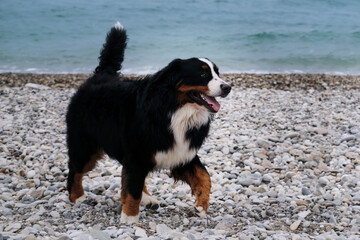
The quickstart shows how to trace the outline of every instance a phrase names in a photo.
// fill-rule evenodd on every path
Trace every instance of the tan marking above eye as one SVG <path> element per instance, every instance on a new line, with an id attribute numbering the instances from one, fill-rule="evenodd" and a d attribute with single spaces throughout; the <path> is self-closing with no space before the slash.
<path id="1" fill-rule="evenodd" d="M 203 70 L 204 69 L 207 69 L 210 68 L 206 65 L 202 65 Z"/>

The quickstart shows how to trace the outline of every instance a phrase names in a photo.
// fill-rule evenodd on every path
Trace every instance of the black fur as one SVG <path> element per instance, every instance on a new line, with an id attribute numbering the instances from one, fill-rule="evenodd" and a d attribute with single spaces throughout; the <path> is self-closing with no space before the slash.
<path id="1" fill-rule="evenodd" d="M 195 167 L 199 167 L 205 171 L 206 172 L 207 172 L 206 168 L 204 166 L 201 162 L 198 156 L 195 156 L 193 160 L 190 162 L 182 166 L 177 167 L 172 170 L 171 175 L 175 180 L 176 181 L 183 180 L 183 173 L 185 172 L 191 175 L 195 175 Z"/>
<path id="2" fill-rule="evenodd" d="M 204 63 L 195 58 L 184 60 L 176 59 L 167 66 L 155 74 L 136 80 L 130 80 L 116 72 L 121 69 L 127 38 L 126 31 L 122 29 L 112 28 L 107 37 L 99 58 L 100 62 L 94 73 L 78 90 L 71 100 L 66 117 L 67 129 L 67 139 L 69 159 L 68 191 L 71 192 L 74 174 L 84 172 L 84 168 L 94 154 L 102 151 L 122 164 L 126 175 L 128 192 L 136 199 L 140 197 L 146 175 L 155 168 L 154 153 L 171 149 L 174 143 L 174 135 L 170 128 L 171 118 L 175 111 L 181 107 L 178 97 L 177 89 L 185 84 L 191 86 L 205 86 L 212 77 L 199 77 L 204 70 L 201 67 Z M 186 138 L 190 140 L 191 147 L 199 149 L 208 133 L 210 121 L 205 124 L 197 128 L 192 128 L 187 131 Z M 188 167 L 194 164 L 202 166 L 199 158 L 195 155 L 194 163 L 187 166 Z"/>
<path id="3" fill-rule="evenodd" d="M 202 125 L 202 126 L 198 128 L 193 128 L 189 129 L 186 133 L 186 138 L 190 140 L 190 147 L 197 149 L 199 149 L 203 143 L 207 135 L 208 135 L 210 124 Z"/>
<path id="4" fill-rule="evenodd" d="M 126 47 L 127 43 L 127 37 L 125 28 L 119 29 L 113 27 L 108 34 L 104 45 L 99 58 L 99 66 L 95 69 L 95 73 L 99 73 L 104 71 L 108 71 L 109 73 L 114 74 L 118 71 L 123 67 L 121 65 L 124 59 L 124 51 Z"/>

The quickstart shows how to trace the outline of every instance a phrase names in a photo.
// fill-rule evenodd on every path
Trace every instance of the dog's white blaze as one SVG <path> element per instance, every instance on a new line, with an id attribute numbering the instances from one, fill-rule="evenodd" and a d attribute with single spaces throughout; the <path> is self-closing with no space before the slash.
<path id="1" fill-rule="evenodd" d="M 156 164 L 156 168 L 160 169 L 164 168 L 171 169 L 175 167 L 186 163 L 192 160 L 195 156 L 198 150 L 199 149 L 190 149 L 190 142 L 186 138 L 185 133 L 191 128 L 199 128 L 203 125 L 208 123 L 210 117 L 210 113 L 206 109 L 199 107 L 195 104 L 188 103 L 176 111 L 172 117 L 171 122 L 171 129 L 173 133 L 175 142 L 172 148 L 165 152 L 157 152 L 155 156 Z"/>
<path id="2" fill-rule="evenodd" d="M 200 58 L 198 59 L 206 63 L 209 67 L 211 71 L 213 78 L 213 79 L 209 81 L 208 86 L 208 87 L 210 91 L 208 95 L 211 96 L 218 96 L 222 94 L 221 84 L 227 84 L 226 82 L 222 80 L 219 76 L 214 70 L 214 66 L 212 62 L 207 59 L 203 58 Z"/>
<path id="3" fill-rule="evenodd" d="M 119 22 L 116 22 L 114 26 L 116 28 L 114 29 L 120 30 L 124 29 L 123 25 Z"/>

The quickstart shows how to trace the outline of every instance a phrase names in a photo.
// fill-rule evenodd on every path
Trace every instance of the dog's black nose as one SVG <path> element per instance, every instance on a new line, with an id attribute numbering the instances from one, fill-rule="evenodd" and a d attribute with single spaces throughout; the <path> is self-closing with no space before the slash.
<path id="1" fill-rule="evenodd" d="M 220 87 L 222 90 L 224 94 L 225 95 L 229 94 L 229 93 L 231 90 L 231 86 L 227 84 L 221 84 Z"/>

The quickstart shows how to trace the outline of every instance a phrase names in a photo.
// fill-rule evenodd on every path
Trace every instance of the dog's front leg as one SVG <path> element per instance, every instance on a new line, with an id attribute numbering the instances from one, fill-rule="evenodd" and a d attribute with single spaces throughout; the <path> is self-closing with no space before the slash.
<path id="1" fill-rule="evenodd" d="M 206 169 L 200 161 L 199 157 L 195 156 L 193 160 L 187 164 L 183 166 L 176 168 L 172 170 L 172 177 L 176 180 L 181 180 L 189 184 L 191 188 L 192 194 L 196 196 L 196 201 L 195 206 L 198 215 L 202 218 L 206 216 L 206 212 L 208 208 L 209 202 L 209 198 L 211 186 L 211 180 L 209 175 Z"/>

